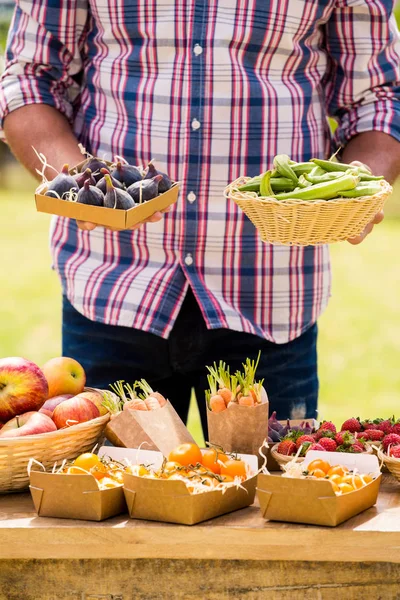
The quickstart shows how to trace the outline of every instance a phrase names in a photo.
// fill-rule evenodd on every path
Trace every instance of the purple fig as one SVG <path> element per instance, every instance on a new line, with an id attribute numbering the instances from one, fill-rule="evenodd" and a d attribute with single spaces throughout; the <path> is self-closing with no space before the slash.
<path id="1" fill-rule="evenodd" d="M 93 177 L 97 183 L 103 176 L 99 171 L 103 168 L 107 168 L 107 164 L 103 160 L 93 157 L 88 159 L 87 159 L 81 168 L 81 172 L 89 168 L 91 169 Z"/>
<path id="2" fill-rule="evenodd" d="M 89 180 L 90 185 L 96 185 L 96 182 L 92 175 L 92 172 L 90 168 L 86 168 L 84 172 L 79 173 L 73 176 L 79 188 L 82 188 L 86 180 Z"/>
<path id="3" fill-rule="evenodd" d="M 84 183 L 83 187 L 79 190 L 76 201 L 83 204 L 95 206 L 104 206 L 104 194 L 96 186 L 90 185 L 90 181 L 88 178 Z"/>
<path id="4" fill-rule="evenodd" d="M 66 193 L 70 191 L 78 192 L 77 184 L 73 176 L 69 175 L 69 169 L 68 164 L 65 164 L 62 169 L 60 173 L 50 182 L 49 181 L 47 192 L 51 191 L 57 193 L 59 198 L 63 198 Z"/>
<path id="5" fill-rule="evenodd" d="M 106 193 L 104 199 L 104 206 L 108 208 L 128 210 L 136 205 L 134 201 L 130 195 L 124 190 L 115 188 L 112 183 L 111 176 L 109 175 L 105 175 L 106 185 Z"/>
<path id="6" fill-rule="evenodd" d="M 162 179 L 162 175 L 160 174 L 151 179 L 142 180 L 131 185 L 127 188 L 127 191 L 133 199 L 134 201 L 138 203 L 153 199 L 158 195 L 159 191 L 159 184 Z"/>
<path id="7" fill-rule="evenodd" d="M 159 184 L 158 190 L 160 194 L 167 191 L 172 187 L 172 183 L 168 175 L 157 170 L 151 161 L 148 166 L 146 174 L 144 178 L 145 180 L 149 179 L 153 179 L 156 175 L 161 175 L 162 177 Z"/>
<path id="8" fill-rule="evenodd" d="M 123 189 L 123 184 L 117 180 L 109 174 L 111 173 L 108 169 L 102 168 L 100 171 L 102 175 L 102 178 L 97 182 L 96 187 L 100 189 L 105 195 L 106 191 L 106 181 L 104 177 L 104 175 L 110 175 L 112 181 L 113 187 L 119 189 Z"/>
<path id="9" fill-rule="evenodd" d="M 143 179 L 141 171 L 136 167 L 128 164 L 124 164 L 120 162 L 117 162 L 116 167 L 112 172 L 112 176 L 118 181 L 125 184 L 126 188 L 135 183 Z"/>

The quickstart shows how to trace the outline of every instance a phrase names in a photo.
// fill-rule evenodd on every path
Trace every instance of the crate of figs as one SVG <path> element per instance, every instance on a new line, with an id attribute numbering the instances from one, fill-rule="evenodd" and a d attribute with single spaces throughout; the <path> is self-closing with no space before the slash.
<path id="1" fill-rule="evenodd" d="M 144 168 L 129 164 L 117 156 L 113 163 L 94 157 L 90 157 L 71 169 L 66 163 L 59 173 L 50 181 L 42 174 L 42 183 L 35 192 L 36 208 L 40 212 L 72 218 L 118 229 L 128 229 L 149 218 L 157 211 L 161 211 L 178 201 L 179 184 L 172 181 L 167 174 L 157 170 L 152 161 Z M 44 171 L 47 164 L 46 159 L 41 156 Z"/>

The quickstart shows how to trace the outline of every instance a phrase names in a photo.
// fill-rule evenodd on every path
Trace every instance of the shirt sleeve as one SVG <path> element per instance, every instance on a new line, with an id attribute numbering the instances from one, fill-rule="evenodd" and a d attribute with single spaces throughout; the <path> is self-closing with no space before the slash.
<path id="1" fill-rule="evenodd" d="M 7 114 L 23 106 L 31 104 L 45 104 L 55 107 L 71 121 L 73 117 L 73 106 L 81 93 L 80 78 L 82 67 L 82 55 L 86 36 L 88 11 L 85 0 L 65 0 L 55 3 L 50 0 L 17 0 L 7 42 L 5 69 L 0 79 L 0 139 L 4 139 L 2 124 Z"/>
<path id="2" fill-rule="evenodd" d="M 329 21 L 325 26 L 326 44 L 328 55 L 328 69 L 326 79 L 325 96 L 329 116 L 336 118 L 338 122 L 338 127 L 335 133 L 335 141 L 338 146 L 344 146 L 349 139 L 362 132 L 375 130 L 389 134 L 400 142 L 400 53 L 399 34 L 393 13 L 393 1 L 385 0 L 338 0 Z"/>

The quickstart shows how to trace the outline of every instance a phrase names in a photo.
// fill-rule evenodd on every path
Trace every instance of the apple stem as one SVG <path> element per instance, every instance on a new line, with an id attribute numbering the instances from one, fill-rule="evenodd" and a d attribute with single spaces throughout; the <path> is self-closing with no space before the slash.
<path id="1" fill-rule="evenodd" d="M 18 429 L 20 427 L 19 420 L 19 416 L 16 416 L 17 426 Z"/>
<path id="2" fill-rule="evenodd" d="M 7 384 L 2 382 L 0 382 L 0 391 L 1 391 L 5 388 Z"/>

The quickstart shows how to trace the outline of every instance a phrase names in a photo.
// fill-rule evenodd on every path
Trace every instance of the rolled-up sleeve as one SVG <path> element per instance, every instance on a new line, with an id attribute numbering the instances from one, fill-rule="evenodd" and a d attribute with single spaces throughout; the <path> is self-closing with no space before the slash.
<path id="1" fill-rule="evenodd" d="M 80 77 L 82 69 L 82 57 L 85 41 L 88 14 L 86 0 L 62 0 L 56 3 L 49 0 L 17 0 L 7 42 L 5 69 L 0 79 L 0 139 L 4 139 L 2 125 L 5 117 L 11 112 L 23 106 L 31 104 L 46 104 L 56 108 L 72 122 L 74 107 L 81 92 Z"/>
<path id="2" fill-rule="evenodd" d="M 326 80 L 325 93 L 328 114 L 339 122 L 335 135 L 335 141 L 338 146 L 343 146 L 353 137 L 360 133 L 368 131 L 382 131 L 400 141 L 400 53 L 399 34 L 393 14 L 393 2 L 386 0 L 339 0 L 336 4 L 329 21 L 325 26 L 325 43 L 328 56 L 328 68 Z"/>

